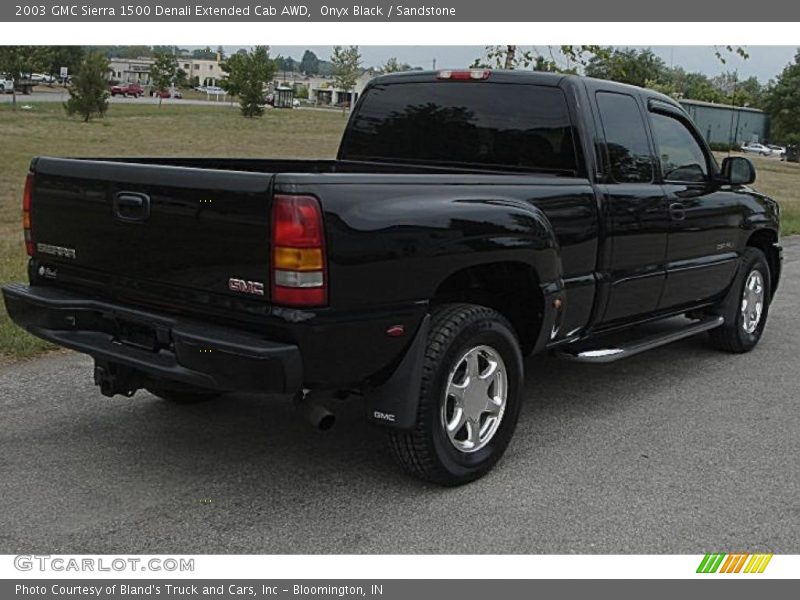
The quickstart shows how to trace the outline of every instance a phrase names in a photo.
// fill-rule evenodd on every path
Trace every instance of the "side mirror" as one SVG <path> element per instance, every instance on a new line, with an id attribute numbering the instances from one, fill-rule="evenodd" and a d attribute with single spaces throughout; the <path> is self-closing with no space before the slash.
<path id="1" fill-rule="evenodd" d="M 734 185 L 746 185 L 754 182 L 756 178 L 756 173 L 754 165 L 749 159 L 742 157 L 725 157 L 722 163 L 721 170 L 721 175 L 725 182 Z"/>

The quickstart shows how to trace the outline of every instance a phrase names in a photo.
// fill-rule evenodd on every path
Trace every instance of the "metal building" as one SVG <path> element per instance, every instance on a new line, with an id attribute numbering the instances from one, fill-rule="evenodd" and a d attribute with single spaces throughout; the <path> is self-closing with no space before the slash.
<path id="1" fill-rule="evenodd" d="M 728 105 L 684 99 L 679 101 L 692 118 L 700 131 L 710 144 L 729 145 L 738 146 L 745 142 L 764 142 L 768 140 L 769 130 L 769 116 L 763 111 L 758 109 L 745 107 L 733 107 Z"/>

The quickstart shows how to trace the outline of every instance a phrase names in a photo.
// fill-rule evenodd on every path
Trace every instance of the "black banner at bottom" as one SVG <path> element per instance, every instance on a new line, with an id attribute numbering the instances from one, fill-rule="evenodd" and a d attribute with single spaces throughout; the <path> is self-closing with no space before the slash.
<path id="1" fill-rule="evenodd" d="M 427 598 L 474 600 L 493 598 L 505 600 L 532 599 L 553 593 L 578 598 L 596 598 L 611 594 L 616 598 L 680 599 L 725 594 L 726 599 L 751 598 L 757 593 L 762 598 L 782 598 L 795 597 L 798 586 L 797 581 L 772 579 L 752 580 L 713 580 L 708 579 L 678 580 L 483 580 L 466 579 L 446 580 L 237 580 L 233 579 L 217 580 L 113 580 L 28 579 L 0 581 L 0 599 L 83 600 L 89 599 L 150 600 L 196 599 L 233 600 L 257 599 L 328 600 L 343 598 L 362 598 L 386 600 L 417 600 Z"/>

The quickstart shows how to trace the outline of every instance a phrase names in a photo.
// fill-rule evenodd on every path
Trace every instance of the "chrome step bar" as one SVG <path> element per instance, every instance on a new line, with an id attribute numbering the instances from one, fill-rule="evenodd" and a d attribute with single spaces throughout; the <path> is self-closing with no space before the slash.
<path id="1" fill-rule="evenodd" d="M 691 323 L 685 326 L 662 333 L 654 334 L 613 347 L 601 347 L 581 350 L 573 352 L 563 349 L 556 352 L 556 356 L 563 359 L 582 363 L 603 364 L 617 361 L 715 328 L 723 325 L 725 319 L 721 316 L 712 316 Z"/>

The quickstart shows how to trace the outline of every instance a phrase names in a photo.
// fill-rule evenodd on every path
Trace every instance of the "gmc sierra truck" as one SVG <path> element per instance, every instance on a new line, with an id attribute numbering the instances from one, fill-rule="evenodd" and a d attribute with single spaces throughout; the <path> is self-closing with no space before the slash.
<path id="1" fill-rule="evenodd" d="M 608 363 L 703 331 L 716 348 L 737 354 L 751 350 L 760 339 L 781 272 L 778 203 L 749 187 L 756 175 L 750 160 L 726 157 L 720 167 L 690 118 L 674 100 L 653 91 L 574 76 L 528 72 L 448 70 L 394 74 L 373 79 L 354 108 L 335 160 L 172 158 L 34 158 L 22 199 L 30 281 L 3 288 L 9 316 L 32 334 L 95 358 L 94 378 L 104 395 L 131 395 L 143 388 L 166 400 L 189 401 L 240 391 L 291 395 L 321 428 L 332 423 L 324 398 L 352 396 L 364 403 L 366 418 L 387 428 L 393 453 L 410 473 L 448 486 L 475 480 L 494 466 L 508 446 L 520 412 L 524 356 L 547 351 L 583 363 Z"/>

